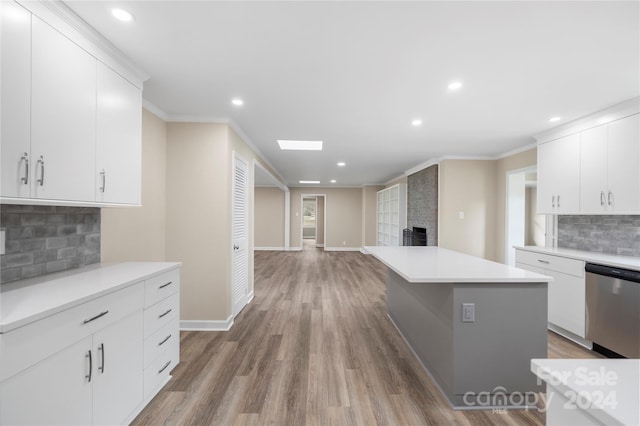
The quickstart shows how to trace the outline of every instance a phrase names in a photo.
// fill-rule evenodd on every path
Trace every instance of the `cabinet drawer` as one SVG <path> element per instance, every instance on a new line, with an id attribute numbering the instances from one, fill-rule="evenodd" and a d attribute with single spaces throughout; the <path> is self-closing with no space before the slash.
<path id="1" fill-rule="evenodd" d="M 144 336 L 146 338 L 171 321 L 179 314 L 179 293 L 174 293 L 174 294 L 151 307 L 145 310 L 144 315 Z"/>
<path id="2" fill-rule="evenodd" d="M 179 321 L 177 315 L 174 315 L 171 321 L 144 340 L 144 366 L 146 367 L 170 346 L 178 346 L 180 337 L 179 332 Z"/>
<path id="3" fill-rule="evenodd" d="M 584 261 L 557 256 L 538 253 L 520 250 L 516 250 L 516 262 L 563 273 L 579 277 L 584 277 Z"/>
<path id="4" fill-rule="evenodd" d="M 145 281 L 145 308 L 147 308 L 175 293 L 179 291 L 180 281 L 180 269 L 175 269 L 170 271 L 169 271 L 155 277 L 150 278 Z"/>
<path id="5" fill-rule="evenodd" d="M 144 397 L 146 401 L 148 399 L 158 391 L 160 386 L 166 381 L 172 371 L 179 362 L 179 345 L 174 345 L 166 348 L 164 352 L 147 366 L 144 371 Z"/>
<path id="6" fill-rule="evenodd" d="M 138 310 L 142 309 L 144 299 L 144 289 L 142 282 L 93 300 L 25 326 L 0 335 L 0 382 L 22 370 L 59 351 Z"/>

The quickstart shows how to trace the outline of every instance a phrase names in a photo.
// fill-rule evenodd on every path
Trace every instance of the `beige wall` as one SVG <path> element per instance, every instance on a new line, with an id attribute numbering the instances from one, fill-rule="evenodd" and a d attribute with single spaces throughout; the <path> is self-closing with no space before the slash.
<path id="1" fill-rule="evenodd" d="M 377 216 L 376 218 L 377 210 L 377 192 L 386 187 L 382 185 L 373 185 L 371 186 L 366 186 L 362 188 L 362 203 L 363 207 L 362 212 L 362 227 L 361 225 L 363 239 L 361 246 L 375 246 L 377 241 Z"/>
<path id="2" fill-rule="evenodd" d="M 255 187 L 255 193 L 254 216 L 254 243 L 256 248 L 263 247 L 271 247 L 284 248 L 285 192 L 276 187 Z"/>
<path id="3" fill-rule="evenodd" d="M 496 210 L 495 214 L 496 226 L 495 242 L 496 240 L 495 260 L 501 262 L 505 262 L 505 223 L 506 201 L 506 178 L 507 172 L 521 169 L 537 165 L 537 148 L 532 149 L 494 161 L 496 164 Z"/>
<path id="4" fill-rule="evenodd" d="M 183 262 L 181 281 L 181 320 L 226 320 L 231 313 L 230 300 L 230 243 L 231 239 L 230 228 L 231 219 L 230 198 L 231 175 L 227 126 L 223 124 L 207 123 L 167 123 L 167 260 Z"/>
<path id="5" fill-rule="evenodd" d="M 439 172 L 439 246 L 445 248 L 492 260 L 495 259 L 496 170 L 494 161 L 476 160 L 445 160 L 440 163 Z M 464 212 L 464 219 L 459 218 L 459 212 Z"/>
<path id="6" fill-rule="evenodd" d="M 167 127 L 165 122 L 143 108 L 142 118 L 142 207 L 134 208 L 102 208 L 101 213 L 101 261 L 106 262 L 139 261 L 165 261 L 166 251 L 166 143 Z"/>
<path id="7" fill-rule="evenodd" d="M 317 202 L 316 209 L 316 245 L 324 246 L 325 219 L 324 215 L 325 197 L 321 196 L 316 198 Z"/>
<path id="8" fill-rule="evenodd" d="M 361 188 L 292 188 L 290 197 L 291 209 L 290 247 L 295 248 L 301 247 L 301 194 L 316 195 L 325 195 L 326 211 L 325 225 L 326 229 L 326 236 L 325 247 L 354 247 L 361 248 L 361 237 L 362 201 Z"/>

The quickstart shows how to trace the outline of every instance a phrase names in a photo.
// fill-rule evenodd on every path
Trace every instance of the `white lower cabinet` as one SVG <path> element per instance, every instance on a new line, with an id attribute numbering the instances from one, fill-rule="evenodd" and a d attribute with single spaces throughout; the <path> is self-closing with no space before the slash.
<path id="1" fill-rule="evenodd" d="M 134 284 L 0 334 L 0 425 L 115 425 L 130 422 L 171 377 L 170 373 L 179 361 L 179 298 L 180 268 L 134 279 Z"/>
<path id="2" fill-rule="evenodd" d="M 553 281 L 548 284 L 548 322 L 567 331 L 583 339 L 586 337 L 585 304 L 585 284 L 584 261 L 520 250 L 516 249 L 516 267 L 553 277 Z"/>

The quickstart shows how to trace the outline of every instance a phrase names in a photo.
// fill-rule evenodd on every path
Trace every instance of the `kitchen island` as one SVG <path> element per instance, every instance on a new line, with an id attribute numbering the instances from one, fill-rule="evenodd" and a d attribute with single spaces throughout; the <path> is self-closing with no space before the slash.
<path id="1" fill-rule="evenodd" d="M 531 359 L 547 357 L 547 284 L 552 278 L 438 247 L 406 247 L 377 246 L 364 248 L 389 268 L 387 280 L 387 305 L 389 317 L 453 407 L 457 409 L 532 408 L 538 400 L 538 392 L 545 391 L 530 370 Z"/>

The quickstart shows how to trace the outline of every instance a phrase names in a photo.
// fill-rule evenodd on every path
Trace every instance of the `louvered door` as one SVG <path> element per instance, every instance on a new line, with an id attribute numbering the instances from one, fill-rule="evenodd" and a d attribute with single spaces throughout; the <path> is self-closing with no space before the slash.
<path id="1" fill-rule="evenodd" d="M 232 195 L 233 199 L 232 226 L 232 314 L 235 317 L 247 303 L 248 297 L 248 171 L 247 162 L 234 151 L 233 158 L 233 186 Z"/>

